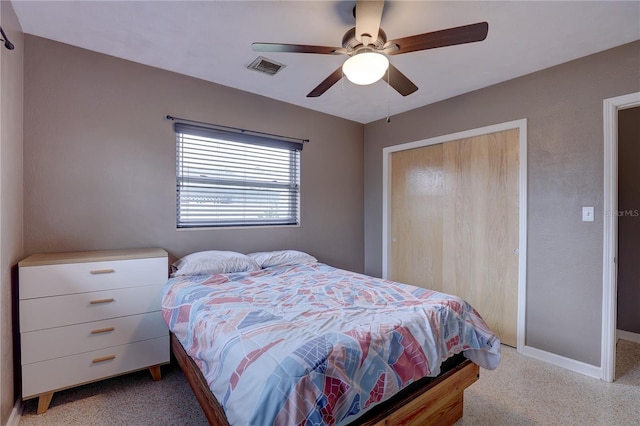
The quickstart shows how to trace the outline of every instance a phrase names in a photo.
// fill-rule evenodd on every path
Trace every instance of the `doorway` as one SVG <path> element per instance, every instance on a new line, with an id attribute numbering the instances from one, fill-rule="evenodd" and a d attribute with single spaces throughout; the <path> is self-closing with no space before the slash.
<path id="1" fill-rule="evenodd" d="M 637 354 L 640 350 L 640 317 L 637 311 L 637 302 L 640 298 L 640 265 L 637 261 L 640 256 L 640 185 L 640 170 L 636 167 L 640 160 L 640 106 L 618 110 L 618 199 L 617 218 L 618 222 L 617 275 L 617 323 L 616 362 L 615 381 L 623 376 L 626 371 L 637 368 Z"/>
<path id="2" fill-rule="evenodd" d="M 617 319 L 617 268 L 618 224 L 618 111 L 640 106 L 640 92 L 603 100 L 604 130 L 604 201 L 603 266 L 603 294 L 602 317 L 601 368 L 601 378 L 611 383 L 615 378 Z"/>
<path id="3" fill-rule="evenodd" d="M 451 265 L 461 259 L 471 259 L 470 255 L 457 255 L 456 247 L 463 250 L 467 244 L 462 242 L 446 247 L 451 243 L 455 243 L 455 232 L 445 232 L 449 221 L 461 218 L 461 210 L 456 208 L 457 199 L 468 200 L 460 208 L 472 206 L 476 190 L 467 185 L 463 193 L 455 189 L 451 192 L 449 187 L 438 196 L 438 188 L 446 184 L 438 180 L 438 162 L 444 171 L 447 167 L 459 168 L 463 162 L 470 166 L 458 176 L 464 179 L 473 177 L 464 174 L 482 167 L 483 139 L 490 139 L 489 145 L 496 143 L 496 135 L 512 133 L 515 137 L 515 156 L 507 162 L 507 152 L 495 157 L 489 155 L 487 165 L 502 155 L 505 160 L 501 167 L 509 161 L 515 163 L 515 200 L 512 214 L 516 219 L 515 235 L 508 248 L 509 254 L 499 255 L 504 259 L 510 256 L 517 265 L 513 270 L 517 284 L 514 289 L 514 301 L 509 306 L 514 312 L 515 322 L 510 343 L 520 351 L 524 346 L 526 255 L 526 119 L 512 122 L 504 123 L 390 147 L 383 149 L 383 277 L 403 281 L 410 280 L 411 276 L 424 278 L 425 272 L 430 275 L 426 282 L 416 284 L 453 294 L 458 293 L 442 286 L 443 277 L 448 274 L 446 282 L 455 282 L 450 273 L 458 274 L 461 270 L 463 275 L 477 275 L 480 270 L 472 265 Z M 413 157 L 419 157 L 429 167 L 416 175 L 417 179 L 425 179 L 435 185 L 425 192 L 426 185 L 417 185 L 428 201 L 423 209 L 417 208 L 419 216 L 426 210 L 434 210 L 436 226 L 424 232 L 433 237 L 447 235 L 440 244 L 441 249 L 436 256 L 422 256 L 416 260 L 416 251 L 432 250 L 427 246 L 411 247 L 407 252 L 412 264 L 420 263 L 420 268 L 424 269 L 408 275 L 405 256 L 399 256 L 397 238 L 393 235 L 400 235 L 397 228 L 399 220 L 393 216 L 393 204 L 406 203 L 406 200 L 397 200 L 392 190 L 394 183 L 394 170 L 404 166 L 408 160 L 413 161 Z M 490 218 L 486 221 L 488 230 L 496 224 Z M 493 253 L 497 251 L 481 249 L 479 254 Z M 450 223 L 454 230 L 466 227 Z M 477 229 L 477 224 L 467 224 L 466 228 Z M 481 237 L 477 242 L 479 246 L 486 243 Z M 486 198 L 481 197 L 478 206 L 486 202 Z M 438 238 L 427 238 L 429 244 Z M 485 310 L 492 314 L 496 310 L 491 308 Z M 483 310 L 470 301 L 482 314 Z M 461 235 L 464 241 L 470 241 L 467 237 Z M 400 222 L 408 219 L 401 216 Z M 462 279 L 457 281 L 464 282 L 469 280 Z"/>

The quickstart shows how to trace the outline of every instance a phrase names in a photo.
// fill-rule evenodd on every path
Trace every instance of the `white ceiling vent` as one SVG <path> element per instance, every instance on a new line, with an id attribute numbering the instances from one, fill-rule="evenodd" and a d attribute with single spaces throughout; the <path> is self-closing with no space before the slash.
<path id="1" fill-rule="evenodd" d="M 273 76 L 283 68 L 287 66 L 285 65 L 266 58 L 259 56 L 250 64 L 247 68 L 267 74 Z"/>

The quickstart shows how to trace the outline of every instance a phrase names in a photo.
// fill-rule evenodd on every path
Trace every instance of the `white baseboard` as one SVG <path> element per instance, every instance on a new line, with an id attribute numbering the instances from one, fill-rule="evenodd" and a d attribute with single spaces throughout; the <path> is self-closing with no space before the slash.
<path id="1" fill-rule="evenodd" d="M 599 379 L 602 379 L 602 371 L 601 367 L 592 365 L 538 349 L 525 345 L 521 353 L 532 358 L 558 366 L 581 374 Z"/>
<path id="2" fill-rule="evenodd" d="M 640 343 L 640 334 L 622 330 L 617 329 L 616 334 L 617 339 L 621 339 L 637 343 Z"/>
<path id="3" fill-rule="evenodd" d="M 22 413 L 23 407 L 21 399 L 18 399 L 15 404 L 10 415 L 8 420 L 6 424 L 6 426 L 18 426 Z"/>

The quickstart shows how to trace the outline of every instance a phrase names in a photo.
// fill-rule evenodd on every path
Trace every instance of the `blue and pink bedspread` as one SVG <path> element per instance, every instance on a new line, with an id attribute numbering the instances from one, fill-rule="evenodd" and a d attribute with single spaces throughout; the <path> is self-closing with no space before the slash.
<path id="1" fill-rule="evenodd" d="M 494 369 L 500 360 L 500 342 L 473 308 L 461 299 L 446 294 L 337 269 L 321 263 L 274 267 L 252 272 L 226 274 L 183 276 L 170 279 L 163 290 L 163 316 L 169 327 L 201 370 L 213 393 L 224 409 L 231 425 L 321 425 L 346 424 L 419 378 L 439 375 L 441 361 L 460 352 L 485 368 Z"/>

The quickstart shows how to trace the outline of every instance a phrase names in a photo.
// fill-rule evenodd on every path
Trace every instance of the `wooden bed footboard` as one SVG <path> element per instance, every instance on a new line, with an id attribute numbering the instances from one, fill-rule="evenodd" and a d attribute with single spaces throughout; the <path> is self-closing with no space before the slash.
<path id="1" fill-rule="evenodd" d="M 375 407 L 353 422 L 348 426 L 380 426 L 413 425 L 417 426 L 436 425 L 452 425 L 463 416 L 463 390 L 479 379 L 479 366 L 466 359 L 460 358 L 446 367 L 446 371 L 434 378 L 425 378 L 412 384 L 387 401 Z M 204 377 L 195 363 L 188 355 L 176 337 L 171 332 L 171 348 L 174 355 L 194 393 L 210 425 L 219 426 L 230 426 L 221 406 L 210 390 Z"/>
<path id="2" fill-rule="evenodd" d="M 466 359 L 435 378 L 426 378 L 416 382 L 406 388 L 387 401 L 375 407 L 353 422 L 348 426 L 395 426 L 399 425 L 424 426 L 430 425 L 449 426 L 457 422 L 463 415 L 463 393 L 466 388 L 479 379 L 479 366 Z"/>

